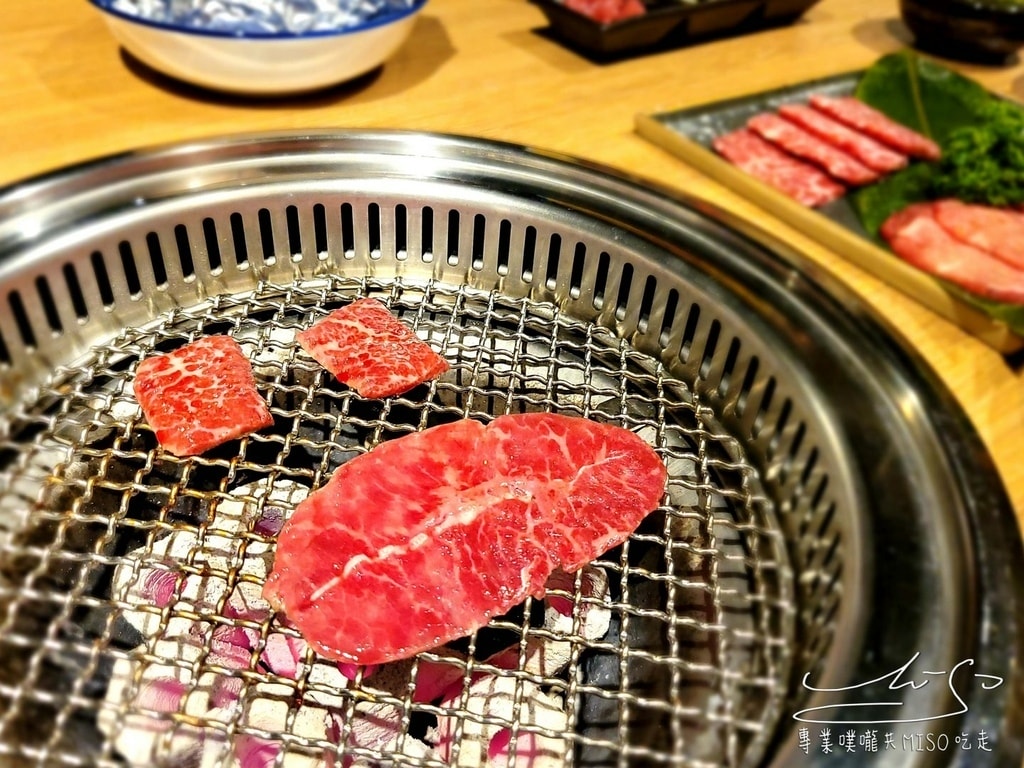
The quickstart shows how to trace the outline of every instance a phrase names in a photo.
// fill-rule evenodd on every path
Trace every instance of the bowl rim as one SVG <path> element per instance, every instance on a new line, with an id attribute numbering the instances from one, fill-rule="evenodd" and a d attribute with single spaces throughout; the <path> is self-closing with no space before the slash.
<path id="1" fill-rule="evenodd" d="M 112 7 L 113 0 L 87 0 L 100 12 L 124 21 L 163 31 L 232 40 L 287 41 L 336 37 L 362 32 L 403 20 L 416 14 L 425 6 L 428 0 L 413 0 L 409 8 L 385 13 L 353 26 L 343 28 L 324 30 L 312 30 L 304 32 L 246 32 L 204 28 L 171 22 L 159 21 L 141 16 L 130 14 Z"/>
<path id="2" fill-rule="evenodd" d="M 964 12 L 997 20 L 1015 20 L 1024 19 L 1024 0 L 1016 4 L 1001 4 L 995 3 L 990 0 L 944 0 L 943 6 L 947 9 L 953 8 L 960 9 Z M 926 0 L 901 0 L 901 7 L 909 4 L 917 6 L 930 6 Z M 936 7 L 936 11 L 942 10 Z"/>
<path id="3" fill-rule="evenodd" d="M 994 13 L 1000 16 L 1006 16 L 1017 17 L 1024 16 L 1024 2 L 1019 2 L 1012 4 L 1001 4 L 992 2 L 992 0 L 957 0 L 958 4 L 970 6 L 976 10 Z"/>

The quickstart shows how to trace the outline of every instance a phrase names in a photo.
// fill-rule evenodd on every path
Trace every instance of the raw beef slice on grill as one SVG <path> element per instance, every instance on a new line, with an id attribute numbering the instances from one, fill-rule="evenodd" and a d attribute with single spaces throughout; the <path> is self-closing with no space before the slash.
<path id="1" fill-rule="evenodd" d="M 273 423 L 273 419 L 256 386 L 250 363 L 237 343 L 229 336 L 217 335 L 202 338 L 169 353 L 145 359 L 139 364 L 132 388 L 147 420 L 163 449 L 179 456 L 189 456 L 203 453 L 227 441 L 252 433 Z"/>
<path id="2" fill-rule="evenodd" d="M 469 418 L 393 439 L 340 466 L 326 485 L 300 504 L 279 535 L 273 569 L 263 595 L 297 627 L 309 644 L 326 657 L 362 664 L 375 664 L 400 659 L 470 633 L 531 595 L 543 596 L 545 582 L 556 567 L 572 572 L 624 540 L 661 501 L 667 473 L 658 455 L 645 441 L 626 429 L 562 415 L 529 414 L 500 416 L 487 426 Z"/>
<path id="3" fill-rule="evenodd" d="M 781 116 L 852 156 L 869 168 L 880 174 L 891 173 L 907 166 L 909 159 L 907 155 L 889 148 L 871 137 L 847 126 L 823 113 L 803 104 L 787 104 L 779 107 L 778 111 Z"/>
<path id="4" fill-rule="evenodd" d="M 846 152 L 823 140 L 794 123 L 774 113 L 761 113 L 748 120 L 747 127 L 765 139 L 791 154 L 820 166 L 834 178 L 851 185 L 862 185 L 878 180 L 878 174 Z"/>
<path id="5" fill-rule="evenodd" d="M 915 203 L 890 216 L 882 225 L 881 232 L 894 252 L 911 264 L 935 276 L 946 280 L 982 297 L 1010 303 L 1024 303 L 1024 271 L 1017 270 L 983 250 L 955 239 L 936 221 L 934 203 Z"/>
<path id="6" fill-rule="evenodd" d="M 743 171 L 801 203 L 810 207 L 818 207 L 841 197 L 845 192 L 845 187 L 814 166 L 794 157 L 747 129 L 741 129 L 716 137 L 713 141 L 713 148 L 726 159 Z"/>
<path id="7" fill-rule="evenodd" d="M 854 97 L 837 97 L 820 94 L 810 96 L 810 103 L 813 108 L 905 154 L 927 160 L 937 160 L 941 154 L 939 146 L 931 139 L 898 122 Z"/>
<path id="8" fill-rule="evenodd" d="M 449 368 L 446 361 L 376 299 L 363 298 L 332 312 L 309 328 L 297 334 L 297 339 L 302 348 L 342 382 L 366 398 L 379 398 L 402 393 L 441 374 Z"/>

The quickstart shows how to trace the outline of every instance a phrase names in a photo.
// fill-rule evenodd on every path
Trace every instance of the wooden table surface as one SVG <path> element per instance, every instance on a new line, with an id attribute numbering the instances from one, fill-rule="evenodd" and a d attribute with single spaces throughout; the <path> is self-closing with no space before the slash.
<path id="1" fill-rule="evenodd" d="M 522 0 L 431 0 L 417 22 L 411 39 L 381 71 L 356 83 L 306 98 L 256 102 L 205 93 L 149 73 L 123 56 L 97 12 L 84 0 L 36 0 L 6 4 L 0 34 L 0 184 L 101 155 L 144 146 L 243 131 L 327 127 L 403 128 L 474 135 L 538 146 L 598 161 L 708 199 L 761 225 L 840 277 L 901 330 L 959 398 L 992 453 L 1020 518 L 1024 520 L 1024 465 L 1018 454 L 1024 418 L 1024 388 L 1020 368 L 926 309 L 638 136 L 633 129 L 634 114 L 687 106 L 861 68 L 908 43 L 908 34 L 899 20 L 896 0 L 823 0 L 798 23 L 789 27 L 600 66 L 545 36 L 546 21 L 538 8 Z M 1024 66 L 986 67 L 951 64 L 997 93 L 1024 99 Z"/>

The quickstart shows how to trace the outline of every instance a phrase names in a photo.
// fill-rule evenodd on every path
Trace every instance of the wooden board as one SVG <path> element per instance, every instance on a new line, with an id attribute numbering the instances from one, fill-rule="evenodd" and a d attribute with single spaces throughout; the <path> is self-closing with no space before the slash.
<path id="1" fill-rule="evenodd" d="M 947 290 L 940 281 L 908 264 L 881 246 L 867 234 L 846 197 L 816 209 L 809 208 L 742 171 L 714 152 L 710 144 L 714 137 L 740 127 L 754 114 L 774 109 L 783 104 L 806 100 L 811 93 L 851 94 L 861 73 L 855 72 L 683 110 L 635 116 L 635 128 L 640 135 L 684 160 L 705 174 L 746 197 L 758 205 L 967 331 L 998 351 L 1007 354 L 1024 348 L 1024 340 L 1000 321 L 992 318 Z"/>

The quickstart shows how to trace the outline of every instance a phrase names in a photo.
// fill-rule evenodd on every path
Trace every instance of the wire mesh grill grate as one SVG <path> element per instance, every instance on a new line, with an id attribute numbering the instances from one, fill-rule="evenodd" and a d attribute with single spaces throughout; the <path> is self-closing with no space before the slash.
<path id="1" fill-rule="evenodd" d="M 792 578 L 769 499 L 759 489 L 757 474 L 689 388 L 609 330 L 562 315 L 555 306 L 442 283 L 335 278 L 273 286 L 175 311 L 146 327 L 126 330 L 75 365 L 56 371 L 50 382 L 6 415 L 0 433 L 0 760 L 11 765 L 234 765 L 258 758 L 268 765 L 517 765 L 614 765 L 741 766 L 754 759 L 770 734 L 788 684 L 793 631 Z M 387 439 L 449 420 L 546 409 L 603 420 L 634 430 L 655 445 L 671 472 L 665 503 L 623 544 L 576 575 L 560 575 L 544 600 L 530 600 L 463 641 L 379 668 L 348 669 L 314 657 L 284 620 L 271 614 L 258 594 L 272 556 L 274 523 L 342 462 Z M 230 333 L 245 347 L 274 416 L 274 427 L 196 458 L 181 459 L 159 452 L 130 391 L 137 361 L 212 333 Z M 450 373 L 401 397 L 369 402 L 348 391 L 297 350 L 293 334 L 335 307 L 361 295 L 376 295 L 447 357 Z"/>

